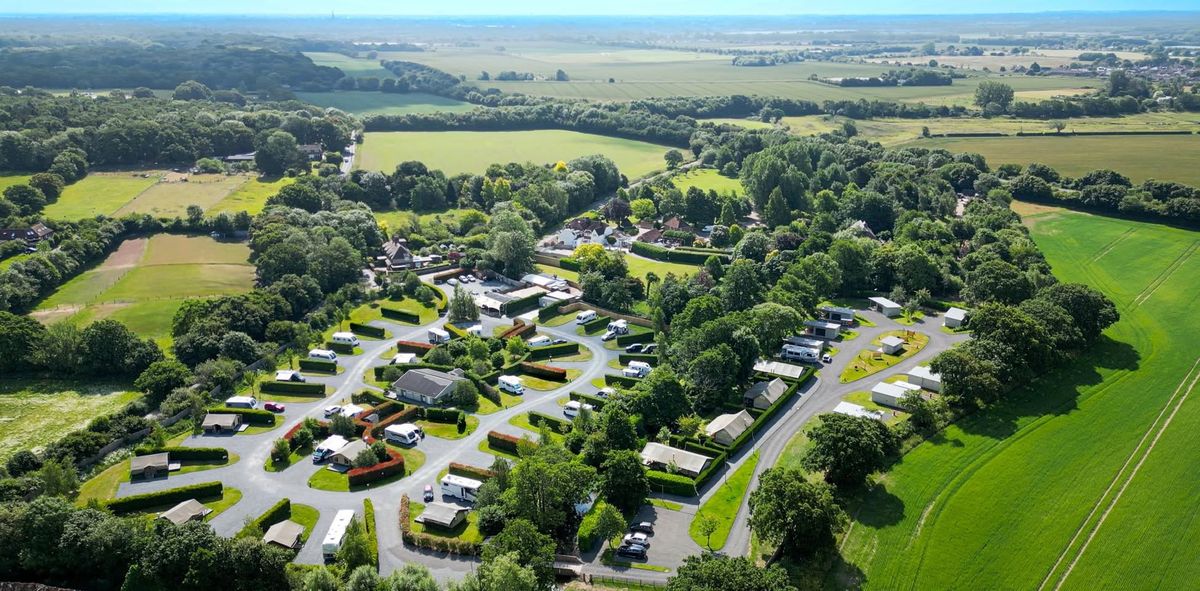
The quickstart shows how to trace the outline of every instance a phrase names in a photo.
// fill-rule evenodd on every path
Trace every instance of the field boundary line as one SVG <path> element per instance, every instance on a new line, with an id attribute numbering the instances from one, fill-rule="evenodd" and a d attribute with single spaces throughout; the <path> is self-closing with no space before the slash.
<path id="1" fill-rule="evenodd" d="M 1161 410 L 1115 475 L 1112 480 L 1083 521 L 1039 586 L 1038 591 L 1044 589 L 1085 531 L 1087 525 L 1104 505 L 1104 501 L 1117 486 L 1126 470 L 1138 455 L 1139 450 L 1144 450 L 1140 458 L 1126 477 L 1122 485 L 1103 512 L 1067 568 L 1057 580 L 1054 590 L 1060 589 L 1098 532 L 1100 528 L 1146 460 L 1184 402 L 1200 380 L 1200 375 L 1196 371 L 1200 364 L 1200 358 L 1197 358 Z M 1162 424 L 1151 440 L 1151 435 L 1161 420 Z M 1167 415 L 1169 408 L 1172 412 Z"/>
<path id="2" fill-rule="evenodd" d="M 1200 241 L 1196 241 L 1191 244 L 1165 269 L 1129 304 L 1129 309 L 1135 309 L 1147 301 L 1157 290 L 1163 284 L 1191 257 L 1200 246 Z"/>
<path id="3" fill-rule="evenodd" d="M 1137 227 L 1131 227 L 1115 238 L 1106 245 L 1092 257 L 1088 261 L 1093 263 L 1096 262 L 1115 248 L 1120 243 L 1136 231 Z"/>

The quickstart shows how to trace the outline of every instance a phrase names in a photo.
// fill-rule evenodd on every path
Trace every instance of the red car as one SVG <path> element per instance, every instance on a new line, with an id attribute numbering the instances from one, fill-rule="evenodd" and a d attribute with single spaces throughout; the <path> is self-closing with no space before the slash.
<path id="1" fill-rule="evenodd" d="M 285 411 L 285 405 L 280 403 L 274 402 L 264 402 L 263 408 L 268 411 L 281 413 Z"/>

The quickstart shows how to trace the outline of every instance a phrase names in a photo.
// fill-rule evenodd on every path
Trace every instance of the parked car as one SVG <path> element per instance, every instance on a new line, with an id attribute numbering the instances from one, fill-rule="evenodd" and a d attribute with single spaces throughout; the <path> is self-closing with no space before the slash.
<path id="1" fill-rule="evenodd" d="M 607 330 L 602 337 L 602 341 L 607 341 L 611 340 L 617 336 L 616 332 L 611 330 Z"/>
<path id="2" fill-rule="evenodd" d="M 607 387 L 602 388 L 595 394 L 597 397 L 606 399 L 616 394 L 615 388 Z"/>
<path id="3" fill-rule="evenodd" d="M 827 364 L 832 362 L 832 357 L 830 354 L 827 353 L 822 356 L 822 362 Z"/>
<path id="4" fill-rule="evenodd" d="M 447 283 L 452 286 L 456 286 L 459 285 L 459 281 L 455 278 L 451 278 L 447 280 Z"/>
<path id="5" fill-rule="evenodd" d="M 428 503 L 434 501 L 435 498 L 433 486 L 431 485 L 425 485 L 423 491 L 423 498 L 424 502 Z"/>
<path id="6" fill-rule="evenodd" d="M 341 412 L 341 406 L 329 406 L 324 409 L 324 417 L 328 418 Z"/>
<path id="7" fill-rule="evenodd" d="M 638 343 L 633 344 L 629 345 L 625 348 L 625 353 L 639 353 L 643 351 L 644 344 Z"/>
<path id="8" fill-rule="evenodd" d="M 653 535 L 654 531 L 652 522 L 638 522 L 640 523 L 635 523 L 630 526 L 630 532 L 638 532 L 646 534 Z"/>
<path id="9" fill-rule="evenodd" d="M 285 405 L 281 403 L 268 401 L 264 403 L 263 408 L 268 411 L 281 413 L 285 411 Z"/>
<path id="10" fill-rule="evenodd" d="M 645 345 L 641 352 L 645 354 L 653 353 L 658 347 L 657 343 L 650 343 Z"/>
<path id="11" fill-rule="evenodd" d="M 635 545 L 622 546 L 617 549 L 617 554 L 623 556 L 642 559 L 646 558 L 647 550 L 645 546 L 634 544 Z"/>
<path id="12" fill-rule="evenodd" d="M 568 342 L 566 339 L 559 338 L 552 340 L 551 344 L 554 345 L 564 344 Z"/>
<path id="13" fill-rule="evenodd" d="M 649 537 L 644 533 L 630 533 L 625 535 L 622 542 L 623 546 L 640 545 L 649 548 L 650 544 Z"/>

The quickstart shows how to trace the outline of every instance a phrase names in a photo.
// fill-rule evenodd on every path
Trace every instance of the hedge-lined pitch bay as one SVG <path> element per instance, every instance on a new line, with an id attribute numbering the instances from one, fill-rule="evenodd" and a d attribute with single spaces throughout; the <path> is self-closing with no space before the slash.
<path id="1" fill-rule="evenodd" d="M 1060 280 L 1086 283 L 1103 291 L 1118 304 L 1122 318 L 1092 352 L 1061 371 L 1033 382 L 1001 405 L 962 420 L 908 454 L 852 514 L 856 518 L 841 548 L 848 567 L 837 576 L 862 579 L 863 589 L 925 589 L 970 588 L 985 580 L 989 589 L 1128 589 L 1189 588 L 1200 575 L 1200 526 L 1191 519 L 1200 498 L 1192 433 L 1200 426 L 1200 407 L 1194 398 L 1200 359 L 1191 343 L 1200 325 L 1193 311 L 1200 274 L 1200 234 L 1180 229 L 1045 208 L 1025 219 Z"/>

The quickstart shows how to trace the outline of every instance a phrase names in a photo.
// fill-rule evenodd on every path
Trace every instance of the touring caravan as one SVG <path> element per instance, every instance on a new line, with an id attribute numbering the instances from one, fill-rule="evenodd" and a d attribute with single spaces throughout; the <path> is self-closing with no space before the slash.
<path id="1" fill-rule="evenodd" d="M 360 342 L 356 335 L 350 332 L 334 332 L 331 338 L 331 342 L 335 344 L 354 347 L 359 346 Z"/>
<path id="2" fill-rule="evenodd" d="M 330 562 L 334 559 L 344 540 L 346 532 L 356 515 L 354 510 L 344 509 L 337 512 L 332 523 L 323 540 L 322 545 L 322 551 L 323 557 L 326 562 Z"/>
<path id="3" fill-rule="evenodd" d="M 501 390 L 517 395 L 524 395 L 524 388 L 521 378 L 517 376 L 503 375 L 498 378 L 498 384 Z"/>
<path id="4" fill-rule="evenodd" d="M 308 357 L 311 359 L 320 359 L 330 361 L 337 361 L 337 356 L 334 351 L 323 349 L 314 349 L 309 351 Z"/>
<path id="5" fill-rule="evenodd" d="M 436 328 L 432 328 L 428 330 L 428 339 L 431 344 L 442 344 L 450 341 L 450 334 L 444 330 Z"/>
<path id="6" fill-rule="evenodd" d="M 448 474 L 440 480 L 441 491 L 443 495 L 463 500 L 463 501 L 474 502 L 479 489 L 484 484 L 480 481 L 452 474 Z"/>
<path id="7" fill-rule="evenodd" d="M 411 423 L 403 423 L 405 424 L 391 425 L 386 427 L 384 431 L 385 439 L 390 442 L 405 445 L 415 445 L 420 442 L 424 435 L 423 431 L 418 427 Z"/>
<path id="8" fill-rule="evenodd" d="M 576 324 L 583 324 L 591 321 L 596 319 L 598 314 L 593 310 L 587 310 L 579 312 L 576 316 Z"/>
<path id="9" fill-rule="evenodd" d="M 783 346 L 779 354 L 780 357 L 786 360 L 791 360 L 814 363 L 820 359 L 820 351 L 817 349 L 788 344 Z"/>
<path id="10" fill-rule="evenodd" d="M 233 396 L 225 401 L 225 406 L 229 408 L 243 408 L 252 409 L 257 407 L 258 400 L 251 396 Z"/>

